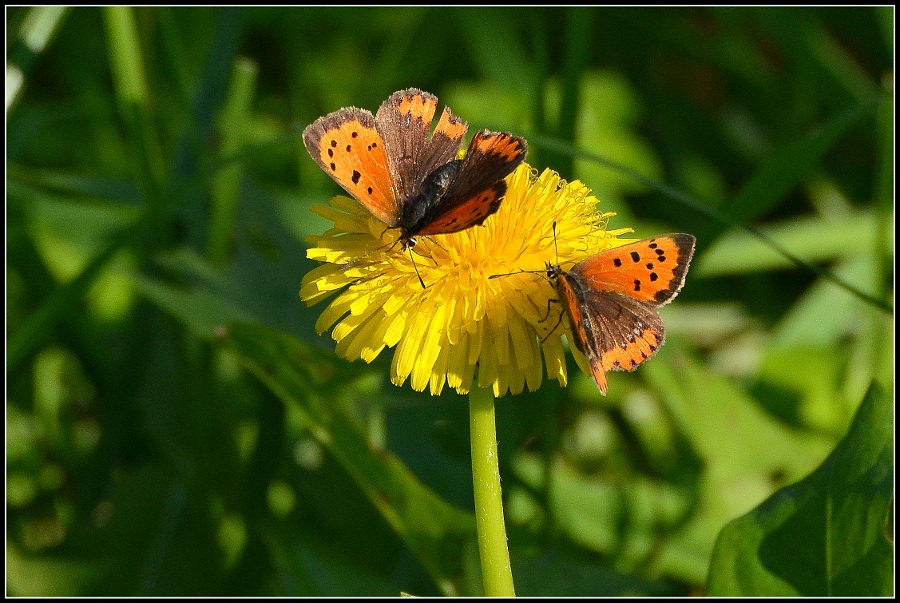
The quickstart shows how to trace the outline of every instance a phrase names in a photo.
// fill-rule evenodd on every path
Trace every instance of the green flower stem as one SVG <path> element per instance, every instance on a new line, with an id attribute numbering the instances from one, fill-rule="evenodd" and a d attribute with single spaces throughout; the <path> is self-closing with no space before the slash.
<path id="1" fill-rule="evenodd" d="M 505 529 L 497 450 L 494 401 L 491 389 L 473 388 L 469 395 L 470 411 L 470 435 L 477 534 L 485 596 L 515 596 Z"/>

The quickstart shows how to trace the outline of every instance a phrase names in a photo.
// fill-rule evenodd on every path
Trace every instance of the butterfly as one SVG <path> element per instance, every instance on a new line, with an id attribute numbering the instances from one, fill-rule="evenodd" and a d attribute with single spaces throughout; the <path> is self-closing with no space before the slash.
<path id="1" fill-rule="evenodd" d="M 318 119 L 305 129 L 302 136 L 309 154 L 325 172 L 388 227 L 400 229 L 400 240 L 404 250 L 415 246 L 417 237 L 458 232 L 483 223 L 486 218 L 497 211 L 506 191 L 505 178 L 524 160 L 527 150 L 526 140 L 508 133 L 483 130 L 475 134 L 463 159 L 456 158 L 468 125 L 446 107 L 430 137 L 429 131 L 437 105 L 437 97 L 414 87 L 396 92 L 384 101 L 374 116 L 368 110 L 346 107 Z"/>
<path id="2" fill-rule="evenodd" d="M 665 341 L 665 328 L 657 308 L 671 301 L 681 289 L 695 248 L 695 237 L 688 234 L 668 234 L 642 240 L 601 252 L 578 263 L 570 271 L 565 271 L 558 265 L 548 264 L 546 274 L 554 283 L 572 327 L 575 345 L 588 359 L 593 378 L 602 394 L 607 394 L 607 371 L 612 369 L 632 371 L 654 354 Z"/>

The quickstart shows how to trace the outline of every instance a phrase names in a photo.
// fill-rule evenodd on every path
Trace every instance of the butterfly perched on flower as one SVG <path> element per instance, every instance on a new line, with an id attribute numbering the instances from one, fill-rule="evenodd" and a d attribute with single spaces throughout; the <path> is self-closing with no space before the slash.
<path id="1" fill-rule="evenodd" d="M 632 370 L 651 357 L 665 341 L 665 328 L 657 308 L 671 301 L 682 287 L 695 246 L 695 237 L 688 234 L 669 234 L 645 239 L 601 252 L 578 263 L 568 272 L 557 265 L 549 264 L 545 274 L 554 281 L 572 328 L 575 346 L 588 358 L 592 375 L 602 394 L 607 392 L 607 370 Z"/>
<path id="2" fill-rule="evenodd" d="M 415 246 L 417 237 L 458 232 L 481 223 L 498 209 L 506 190 L 505 178 L 524 160 L 527 150 L 526 140 L 508 133 L 483 130 L 475 134 L 463 159 L 456 159 L 468 125 L 446 107 L 430 137 L 429 131 L 437 105 L 437 98 L 429 93 L 412 88 L 396 92 L 384 101 L 374 116 L 368 110 L 346 107 L 318 119 L 303 131 L 303 140 L 311 156 L 326 173 L 388 227 L 400 229 L 400 240 L 404 249 Z"/>
<path id="3" fill-rule="evenodd" d="M 665 327 L 657 308 L 671 301 L 681 289 L 694 251 L 696 238 L 688 234 L 667 234 L 642 240 L 603 251 L 581 261 L 567 272 L 557 263 L 548 262 L 544 271 L 521 271 L 542 273 L 554 284 L 572 330 L 573 344 L 588 360 L 592 376 L 602 394 L 606 395 L 608 387 L 606 372 L 610 370 L 633 370 L 656 353 L 665 340 Z M 491 279 L 518 273 L 494 274 Z M 554 221 L 554 242 L 556 226 Z"/>

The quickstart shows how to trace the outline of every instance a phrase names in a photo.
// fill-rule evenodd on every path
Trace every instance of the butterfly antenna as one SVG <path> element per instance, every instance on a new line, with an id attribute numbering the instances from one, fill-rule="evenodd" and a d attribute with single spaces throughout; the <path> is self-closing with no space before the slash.
<path id="1" fill-rule="evenodd" d="M 407 248 L 409 253 L 414 269 L 418 278 L 423 289 L 427 289 L 427 288 L 420 274 L 412 252 L 412 246 Z"/>
<path id="2" fill-rule="evenodd" d="M 556 226 L 557 224 L 555 220 L 552 224 L 552 230 L 553 238 L 555 253 L 556 261 L 556 265 L 559 265 L 559 258 L 557 241 L 556 232 Z"/>
<path id="3" fill-rule="evenodd" d="M 537 271 L 526 271 L 520 269 L 519 271 L 507 273 L 495 274 L 488 277 L 490 279 L 494 279 L 507 276 L 518 274 L 533 273 Z"/>
<path id="4" fill-rule="evenodd" d="M 359 257 L 339 265 L 344 269 L 348 269 L 356 266 L 364 262 L 374 255 L 380 252 L 384 252 L 389 253 L 398 243 L 402 244 L 402 239 L 398 239 L 393 242 L 381 245 Z M 391 227 L 387 227 L 382 233 L 388 229 Z"/>
<path id="5" fill-rule="evenodd" d="M 520 270 L 516 272 L 498 274 L 489 276 L 488 279 L 493 279 L 505 276 L 528 273 L 539 274 L 546 278 L 548 278 L 545 270 L 528 270 L 530 271 Z M 556 257 L 556 265 L 559 266 L 559 258 L 556 234 L 556 223 L 554 220 L 552 227 L 554 246 Z M 548 263 L 548 269 L 550 266 Z"/>

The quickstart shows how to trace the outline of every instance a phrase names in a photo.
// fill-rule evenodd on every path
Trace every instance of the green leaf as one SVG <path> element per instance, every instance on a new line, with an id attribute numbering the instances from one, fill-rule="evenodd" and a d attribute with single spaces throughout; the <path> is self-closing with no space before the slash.
<path id="1" fill-rule="evenodd" d="M 639 375 L 651 385 L 700 464 L 698 511 L 677 533 L 668 539 L 657 561 L 659 571 L 688 580 L 704 580 L 717 535 L 727 522 L 750 510 L 772 492 L 774 475 L 785 475 L 788 480 L 796 479 L 810 471 L 827 453 L 833 442 L 819 435 L 788 428 L 763 410 L 750 395 L 730 380 L 711 371 L 682 350 L 673 341 L 667 343 L 655 358 L 641 367 Z"/>
<path id="2" fill-rule="evenodd" d="M 207 253 L 211 262 L 218 266 L 224 265 L 231 255 L 232 241 L 238 201 L 239 189 L 244 170 L 242 163 L 234 163 L 220 170 L 213 177 L 210 214 L 210 223 L 208 228 Z M 252 102 L 254 97 L 258 68 L 254 62 L 244 57 L 239 57 L 235 62 L 225 104 L 219 119 L 219 127 L 222 138 L 220 149 L 220 156 L 231 156 L 240 150 L 247 142 L 247 125 L 252 119 Z"/>
<path id="3" fill-rule="evenodd" d="M 338 596 L 359 597 L 398 596 L 397 588 L 384 576 L 378 573 L 372 564 L 366 565 L 359 564 L 350 559 L 333 543 L 324 543 L 303 531 L 299 525 L 300 535 L 286 531 L 268 533 L 267 540 L 273 555 L 273 561 L 289 580 L 285 580 L 285 596 L 312 596 L 333 597 Z"/>
<path id="4" fill-rule="evenodd" d="M 559 597 L 563 596 L 580 597 L 605 596 L 664 596 L 666 592 L 665 584 L 648 580 L 604 566 L 599 566 L 568 551 L 553 549 L 537 557 L 513 556 L 514 574 L 517 578 L 516 587 L 520 596 L 537 597 Z"/>
<path id="5" fill-rule="evenodd" d="M 178 288 L 160 281 L 137 275 L 131 275 L 132 279 L 141 293 L 166 311 L 180 319 L 193 333 L 210 338 L 221 325 L 236 320 L 249 320 L 253 317 L 244 309 L 236 306 L 229 301 L 205 290 L 187 290 Z"/>
<path id="6" fill-rule="evenodd" d="M 341 390 L 351 380 L 342 363 L 329 361 L 317 350 L 279 331 L 256 324 L 241 323 L 225 328 L 225 324 L 238 320 L 254 320 L 252 314 L 205 290 L 184 290 L 144 277 L 134 276 L 139 290 L 162 308 L 185 323 L 188 328 L 199 336 L 209 338 L 218 333 L 231 345 L 243 363 L 286 405 L 289 412 L 297 413 L 321 446 L 325 447 L 360 488 L 391 527 L 410 548 L 444 593 L 451 595 L 467 591 L 462 581 L 464 544 L 475 539 L 474 517 L 450 505 L 425 486 L 394 456 L 375 448 L 360 425 L 340 406 Z M 285 567 L 297 568 L 295 554 L 277 545 L 275 552 Z M 331 593 L 322 583 L 316 587 Z"/>
<path id="7" fill-rule="evenodd" d="M 234 324 L 224 338 L 245 364 L 291 411 L 301 414 L 317 441 L 328 450 L 354 480 L 431 575 L 440 589 L 449 596 L 460 592 L 458 581 L 463 572 L 463 556 L 466 541 L 475 540 L 474 516 L 450 505 L 425 486 L 390 453 L 375 448 L 362 429 L 335 401 L 336 393 L 347 380 L 336 364 L 322 359 L 321 353 L 291 337 L 269 328 L 247 324 Z"/>
<path id="8" fill-rule="evenodd" d="M 860 407 L 847 435 L 823 464 L 805 479 L 781 489 L 753 511 L 727 525 L 720 534 L 714 550 L 708 584 L 708 594 L 716 596 L 893 596 L 893 545 L 887 540 L 893 495 L 893 406 L 877 386 L 873 386 Z"/>
<path id="9" fill-rule="evenodd" d="M 473 7 L 456 10 L 452 13 L 458 21 L 462 37 L 460 41 L 464 49 L 470 56 L 476 71 L 484 75 L 484 80 L 501 83 L 505 85 L 523 88 L 529 85 L 531 75 L 530 64 L 519 34 L 515 29 L 515 22 L 509 9 L 496 7 Z"/>
<path id="10" fill-rule="evenodd" d="M 64 22 L 69 10 L 65 7 L 33 7 L 28 9 L 27 15 L 19 28 L 16 43 L 8 47 L 6 104 L 7 116 L 22 92 L 26 79 L 30 75 L 37 58 L 45 50 Z M 7 29 L 8 35 L 13 28 Z"/>

